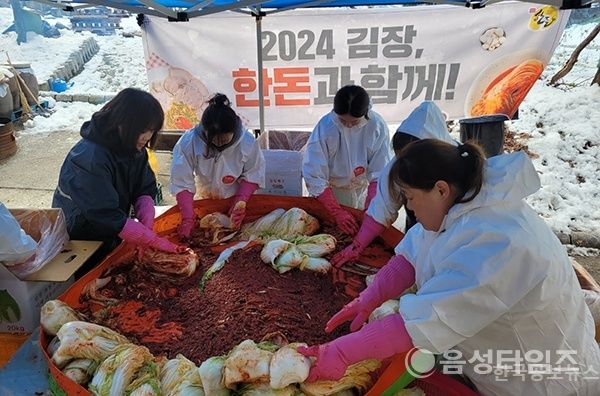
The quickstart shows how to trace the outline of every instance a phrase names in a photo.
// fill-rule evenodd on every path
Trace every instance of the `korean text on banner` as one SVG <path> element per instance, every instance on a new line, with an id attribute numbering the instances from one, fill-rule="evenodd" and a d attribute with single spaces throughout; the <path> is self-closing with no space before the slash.
<path id="1" fill-rule="evenodd" d="M 434 100 L 450 119 L 498 113 L 512 115 L 542 72 L 557 45 L 569 15 L 569 11 L 560 11 L 555 7 L 516 2 L 503 2 L 475 10 L 451 6 L 427 6 L 362 9 L 317 9 L 289 11 L 265 16 L 262 21 L 262 45 L 264 102 L 266 126 L 270 128 L 312 128 L 321 116 L 331 110 L 333 98 L 337 89 L 347 84 L 360 84 L 370 93 L 375 110 L 389 123 L 399 123 L 423 100 Z M 257 50 L 254 18 L 234 13 L 221 13 L 175 24 L 152 16 L 144 26 L 144 47 L 151 91 L 161 103 L 166 113 L 166 128 L 187 129 L 198 122 L 208 99 L 213 93 L 222 92 L 232 99 L 234 107 L 248 126 L 256 126 L 258 122 Z"/>

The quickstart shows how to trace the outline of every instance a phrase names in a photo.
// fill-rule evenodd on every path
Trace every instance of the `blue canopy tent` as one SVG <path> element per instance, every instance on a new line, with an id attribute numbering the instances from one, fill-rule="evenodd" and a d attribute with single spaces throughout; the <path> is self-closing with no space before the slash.
<path id="1" fill-rule="evenodd" d="M 184 21 L 190 18 L 212 14 L 224 11 L 232 11 L 250 14 L 256 16 L 263 16 L 273 13 L 299 8 L 332 7 L 344 7 L 390 5 L 445 4 L 451 4 L 475 9 L 484 7 L 490 4 L 497 3 L 506 0 L 430 0 L 426 1 L 416 0 L 278 0 L 69 0 L 33 0 L 38 2 L 54 6 L 68 11 L 74 9 L 100 5 L 127 10 L 131 12 L 167 17 L 179 21 Z M 564 9 L 589 7 L 595 0 L 532 0 L 528 2 L 551 5 Z"/>
<path id="2" fill-rule="evenodd" d="M 225 11 L 229 11 L 246 14 L 256 19 L 257 63 L 257 70 L 263 70 L 262 47 L 262 18 L 272 14 L 300 8 L 351 7 L 364 6 L 447 4 L 477 9 L 506 0 L 430 0 L 426 1 L 414 0 L 65 0 L 33 0 L 61 8 L 67 11 L 99 5 L 125 10 L 135 13 L 164 17 L 174 22 L 185 22 L 191 18 L 205 16 Z M 550 5 L 563 9 L 580 8 L 590 7 L 592 3 L 599 0 L 515 0 L 526 2 Z M 259 115 L 260 131 L 264 131 L 264 113 L 262 73 L 258 72 Z"/>

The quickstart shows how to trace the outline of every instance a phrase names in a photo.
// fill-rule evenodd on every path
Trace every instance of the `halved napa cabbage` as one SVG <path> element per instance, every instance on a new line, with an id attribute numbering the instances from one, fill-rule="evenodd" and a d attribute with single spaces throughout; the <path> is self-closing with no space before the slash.
<path id="1" fill-rule="evenodd" d="M 272 240 L 266 243 L 261 251 L 260 255 L 263 262 L 267 263 L 274 264 L 275 259 L 281 254 L 287 250 L 292 244 L 290 242 L 278 239 Z"/>
<path id="2" fill-rule="evenodd" d="M 336 246 L 336 239 L 332 235 L 326 234 L 316 234 L 318 235 L 306 236 L 298 236 L 291 240 L 303 254 L 312 257 L 322 257 L 334 251 Z"/>
<path id="3" fill-rule="evenodd" d="M 230 217 L 229 221 L 230 219 L 231 226 L 235 226 L 240 227 L 238 226 L 242 224 L 234 224 L 232 217 L 234 213 L 238 212 L 241 210 L 245 212 L 247 205 L 246 201 L 241 200 L 241 201 L 236 202 L 234 206 L 231 210 L 230 213 L 231 213 Z"/>
<path id="4" fill-rule="evenodd" d="M 262 349 L 252 340 L 246 340 L 241 343 L 232 349 L 225 361 L 224 376 L 224 383 L 227 388 L 234 389 L 237 383 L 242 383 L 265 382 L 269 380 L 269 366 L 273 353 L 269 351 Z"/>
<path id="5" fill-rule="evenodd" d="M 296 351 L 297 347 L 307 345 L 300 343 L 292 343 L 277 350 L 270 362 L 270 387 L 274 389 L 283 389 L 289 385 L 296 383 L 301 383 L 305 381 L 309 374 L 311 363 L 309 359 Z"/>
<path id="6" fill-rule="evenodd" d="M 175 389 L 176 391 L 178 385 L 185 381 L 188 381 L 190 385 L 201 386 L 202 384 L 201 379 L 196 366 L 193 362 L 189 360 L 179 353 L 176 358 L 168 360 L 160 369 L 160 374 L 161 392 L 165 395 L 170 395 Z"/>
<path id="7" fill-rule="evenodd" d="M 199 224 L 199 228 L 231 228 L 231 222 L 229 216 L 218 212 L 217 212 L 206 215 L 200 219 Z"/>
<path id="8" fill-rule="evenodd" d="M 206 360 L 200 365 L 199 372 L 205 393 L 211 396 L 230 396 L 231 391 L 224 386 L 223 372 L 224 370 L 226 357 L 222 356 L 215 356 L 217 357 L 212 357 Z"/>
<path id="9" fill-rule="evenodd" d="M 159 376 L 159 369 L 157 364 L 153 361 L 146 361 L 136 374 L 136 377 L 127 388 L 125 393 L 131 396 L 161 396 L 161 390 Z"/>
<path id="10" fill-rule="evenodd" d="M 232 239 L 237 233 L 237 231 L 232 229 L 232 225 L 230 217 L 222 213 L 215 212 L 207 215 L 202 218 L 199 223 L 199 227 L 198 231 L 201 235 L 203 240 L 210 244 L 217 244 L 225 242 Z M 240 202 L 245 205 L 245 202 L 241 201 Z"/>
<path id="11" fill-rule="evenodd" d="M 299 250 L 300 246 L 284 240 L 277 239 L 269 241 L 263 248 L 261 252 L 261 258 L 265 263 L 269 263 L 280 273 L 284 273 L 294 268 L 298 267 L 302 270 L 309 270 L 322 273 L 328 272 L 331 267 L 330 263 L 325 259 L 317 257 L 311 257 Z M 329 246 L 321 250 L 321 252 L 329 250 Z M 329 244 L 331 239 L 336 240 L 332 237 L 327 241 L 323 242 Z M 335 242 L 333 242 L 333 249 L 335 246 Z M 330 237 L 324 234 L 321 234 L 326 237 Z M 315 248 L 311 250 L 317 250 Z"/>
<path id="12" fill-rule="evenodd" d="M 174 275 L 191 276 L 195 271 L 199 262 L 199 259 L 197 255 L 193 250 L 189 249 L 182 253 L 174 253 L 152 250 L 154 249 L 144 249 L 140 262 L 147 266 L 154 272 Z"/>
<path id="13" fill-rule="evenodd" d="M 53 356 L 54 354 L 58 349 L 60 345 L 60 341 L 58 337 L 55 336 L 50 342 L 47 347 L 47 352 L 49 356 Z"/>
<path id="14" fill-rule="evenodd" d="M 309 383 L 302 383 L 300 386 L 301 391 L 307 396 L 329 396 L 348 389 L 357 389 L 361 394 L 371 387 L 373 380 L 371 374 L 380 367 L 380 361 L 370 359 L 355 364 L 347 368 L 344 377 L 337 381 L 320 381 Z"/>
<path id="15" fill-rule="evenodd" d="M 128 394 L 128 396 L 160 396 L 160 391 L 157 392 L 155 388 L 151 385 L 147 383 L 145 383 L 134 389 L 131 393 Z"/>
<path id="16" fill-rule="evenodd" d="M 250 384 L 245 384 L 238 390 L 237 394 L 241 396 L 294 396 L 299 394 L 298 388 L 291 386 L 286 387 L 282 389 L 272 389 L 268 384 L 264 383 L 254 383 Z"/>
<path id="17" fill-rule="evenodd" d="M 62 371 L 65 376 L 78 384 L 82 385 L 86 385 L 92 377 L 93 374 L 98 366 L 97 362 L 90 359 L 76 359 L 67 364 L 65 368 Z"/>
<path id="18" fill-rule="evenodd" d="M 321 258 L 304 256 L 304 257 L 300 265 L 300 270 L 308 270 L 325 274 L 331 269 L 331 265 L 328 260 Z"/>
<path id="19" fill-rule="evenodd" d="M 298 208 L 291 208 L 284 213 L 272 226 L 269 232 L 273 235 L 280 237 L 286 236 L 311 235 L 317 231 L 319 227 L 319 221 L 302 209 Z"/>
<path id="20" fill-rule="evenodd" d="M 205 396 L 205 392 L 202 384 L 192 383 L 186 380 L 177 385 L 172 391 L 167 394 L 162 394 L 165 396 Z"/>
<path id="21" fill-rule="evenodd" d="M 65 323 L 58 332 L 57 335 L 60 341 L 60 345 L 52 357 L 53 362 L 60 368 L 64 367 L 70 360 L 80 358 L 87 358 L 98 362 L 102 361 L 115 352 L 120 345 L 129 344 L 129 339 L 106 327 L 91 323 L 79 321 Z"/>
<path id="22" fill-rule="evenodd" d="M 252 223 L 245 225 L 242 229 L 241 238 L 244 239 L 258 238 L 262 240 L 292 238 L 299 235 L 312 235 L 318 230 L 319 226 L 318 220 L 300 208 L 292 208 L 286 211 L 282 209 L 277 209 L 264 216 Z"/>
<path id="23" fill-rule="evenodd" d="M 293 244 L 290 244 L 287 249 L 276 258 L 272 266 L 280 273 L 284 273 L 292 269 L 301 265 L 303 261 L 306 256 L 301 253 Z"/>
<path id="24" fill-rule="evenodd" d="M 270 233 L 273 223 L 277 221 L 285 212 L 285 209 L 278 208 L 264 216 L 251 223 L 246 224 L 242 228 L 242 239 L 247 239 L 253 236 L 261 237 L 264 234 Z"/>
<path id="25" fill-rule="evenodd" d="M 371 322 L 393 314 L 397 314 L 399 311 L 399 300 L 388 300 L 380 306 L 374 310 L 372 312 L 369 317 L 368 321 Z"/>
<path id="26" fill-rule="evenodd" d="M 42 327 L 48 335 L 56 335 L 62 326 L 66 323 L 74 321 L 81 321 L 84 317 L 65 303 L 59 300 L 49 300 L 41 307 L 40 322 Z"/>
<path id="27" fill-rule="evenodd" d="M 131 344 L 119 346 L 115 353 L 107 357 L 99 366 L 90 384 L 89 389 L 95 396 L 119 396 L 124 395 L 126 390 L 132 382 L 137 371 L 148 361 L 152 361 L 153 357 L 146 347 Z"/>

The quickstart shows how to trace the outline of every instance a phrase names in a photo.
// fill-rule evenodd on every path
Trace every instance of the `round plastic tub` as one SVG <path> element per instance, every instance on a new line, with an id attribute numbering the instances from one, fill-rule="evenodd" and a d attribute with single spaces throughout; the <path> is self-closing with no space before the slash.
<path id="1" fill-rule="evenodd" d="M 299 207 L 321 220 L 329 219 L 329 213 L 313 198 L 264 195 L 255 195 L 248 204 L 245 222 L 250 222 L 278 208 L 288 209 L 294 207 Z M 128 259 L 133 256 L 134 252 L 133 248 L 125 244 L 120 244 L 103 262 L 72 285 L 59 299 L 76 308 L 80 307 L 79 298 L 86 284 L 90 281 L 99 277 L 106 268 Z M 41 329 L 40 346 L 48 363 L 51 374 L 62 389 L 69 395 L 91 395 L 88 391 L 64 376 L 60 370 L 53 364 L 46 351 L 49 339 Z M 180 222 L 180 214 L 177 207 L 173 207 L 156 219 L 154 229 L 161 234 L 171 233 Z M 227 212 L 230 206 L 231 200 L 201 200 L 194 202 L 194 210 L 199 217 L 215 212 Z M 391 226 L 380 236 L 387 247 L 393 248 L 402 238 L 403 234 Z M 448 393 L 448 389 L 455 389 L 460 392 L 465 386 L 443 375 L 445 382 L 441 385 L 437 383 L 429 386 L 434 387 L 443 386 L 446 391 L 445 395 L 471 395 L 468 393 Z M 389 255 L 382 254 L 380 258 L 370 259 L 369 264 L 376 267 L 382 267 L 387 261 Z M 357 278 L 363 281 L 358 275 L 343 273 L 343 280 L 356 283 Z M 348 209 L 359 221 L 363 218 L 363 211 Z M 340 275 L 335 269 L 333 275 L 335 277 Z M 432 380 L 424 379 L 428 384 Z"/>

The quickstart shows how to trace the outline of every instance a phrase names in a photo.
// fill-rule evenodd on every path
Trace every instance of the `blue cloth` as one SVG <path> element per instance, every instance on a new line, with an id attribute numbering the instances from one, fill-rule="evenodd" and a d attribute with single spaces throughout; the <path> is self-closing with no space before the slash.
<path id="1" fill-rule="evenodd" d="M 5 396 L 16 396 L 42 394 L 47 394 L 48 386 L 48 366 L 39 345 L 39 329 L 38 327 L 19 349 L 5 367 L 0 370 L 0 395 Z"/>

